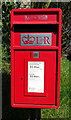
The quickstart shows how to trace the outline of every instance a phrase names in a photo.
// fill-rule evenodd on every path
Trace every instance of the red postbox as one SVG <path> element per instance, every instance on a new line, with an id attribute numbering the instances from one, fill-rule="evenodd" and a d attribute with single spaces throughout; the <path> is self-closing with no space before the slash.
<path id="1" fill-rule="evenodd" d="M 11 104 L 13 107 L 28 108 L 58 108 L 60 103 L 60 65 L 61 45 L 61 31 L 62 13 L 61 9 L 57 8 L 51 8 L 49 9 L 13 9 L 11 12 L 11 20 L 10 24 L 11 32 Z"/>

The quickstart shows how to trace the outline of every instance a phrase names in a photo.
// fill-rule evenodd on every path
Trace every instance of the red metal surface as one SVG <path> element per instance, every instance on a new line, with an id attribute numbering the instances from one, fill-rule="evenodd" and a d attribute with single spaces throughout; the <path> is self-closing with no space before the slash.
<path id="1" fill-rule="evenodd" d="M 61 39 L 62 15 L 62 11 L 58 8 L 52 8 L 50 9 L 13 9 L 11 12 L 11 23 L 10 21 L 11 35 L 11 104 L 13 107 L 26 108 L 58 108 L 60 104 L 60 65 L 61 47 Z M 28 89 L 28 61 L 44 61 L 44 93 L 29 93 L 27 89 Z M 25 34 L 33 33 L 52 33 L 52 45 L 50 46 L 21 46 L 20 43 L 20 34 Z M 38 58 L 34 58 L 30 55 L 37 51 L 38 53 L 39 51 L 40 57 Z M 33 23 L 33 29 L 31 26 Z M 23 27 L 20 27 L 21 25 L 21 23 Z M 16 26 L 20 25 L 19 27 Z M 35 26 L 36 23 L 36 28 Z M 40 27 L 41 24 L 41 29 Z M 43 28 L 44 26 L 44 30 Z"/>

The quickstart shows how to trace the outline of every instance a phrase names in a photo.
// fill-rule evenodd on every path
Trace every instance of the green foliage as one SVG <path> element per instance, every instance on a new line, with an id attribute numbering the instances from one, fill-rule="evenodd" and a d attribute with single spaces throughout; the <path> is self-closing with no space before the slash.
<path id="1" fill-rule="evenodd" d="M 2 30 L 3 34 L 2 41 L 2 70 L 3 72 L 7 71 L 5 72 L 10 72 L 10 66 L 9 68 L 10 60 L 10 11 L 13 9 L 20 8 L 20 3 L 16 2 L 18 3 L 10 2 L 5 2 L 7 3 L 3 2 L 2 5 Z"/>
<path id="2" fill-rule="evenodd" d="M 69 61 L 67 59 L 63 58 L 61 60 L 61 85 L 60 94 L 61 92 L 60 97 L 60 105 L 59 109 L 42 109 L 42 118 L 70 118 L 70 112 L 69 114 L 70 109 L 69 102 L 70 102 L 69 95 L 69 86 L 70 88 L 69 81 Z"/>

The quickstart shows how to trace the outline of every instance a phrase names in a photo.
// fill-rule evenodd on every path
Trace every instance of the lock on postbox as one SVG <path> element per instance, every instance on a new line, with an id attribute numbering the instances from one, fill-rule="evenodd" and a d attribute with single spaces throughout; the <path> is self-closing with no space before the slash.
<path id="1" fill-rule="evenodd" d="M 51 8 L 49 9 L 13 9 L 11 12 L 11 23 L 10 21 L 11 35 L 11 104 L 13 107 L 26 108 L 58 108 L 60 103 L 60 65 L 61 45 L 61 29 L 62 15 L 62 11 L 58 8 Z"/>

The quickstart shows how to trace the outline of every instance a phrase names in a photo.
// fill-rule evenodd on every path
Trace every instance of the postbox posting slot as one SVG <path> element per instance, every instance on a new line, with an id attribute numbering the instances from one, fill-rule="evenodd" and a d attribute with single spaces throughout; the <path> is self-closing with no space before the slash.
<path id="1" fill-rule="evenodd" d="M 57 34 L 58 30 L 58 24 L 32 24 L 34 25 L 30 24 L 26 25 L 28 24 L 13 24 L 13 28 L 14 32 L 37 32 L 35 31 L 40 32 L 53 32 Z"/>

